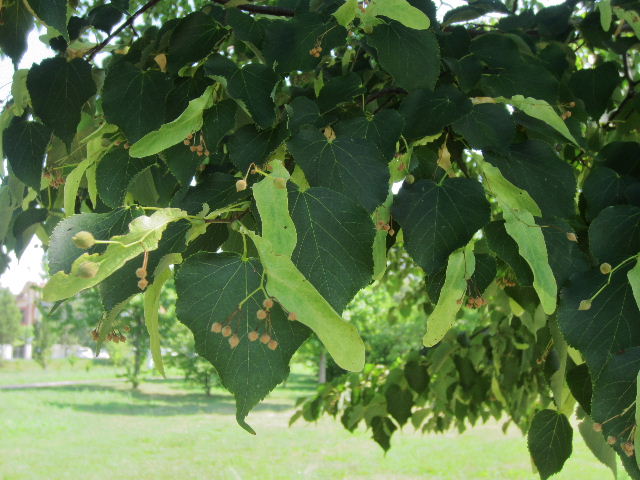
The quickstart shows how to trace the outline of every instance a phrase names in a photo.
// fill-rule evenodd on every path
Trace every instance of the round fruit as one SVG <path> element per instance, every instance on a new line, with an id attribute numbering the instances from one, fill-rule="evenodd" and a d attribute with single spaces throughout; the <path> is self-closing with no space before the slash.
<path id="1" fill-rule="evenodd" d="M 278 345 L 278 343 L 276 340 L 272 340 L 268 342 L 268 347 L 270 350 L 274 350 L 277 349 Z"/>
<path id="2" fill-rule="evenodd" d="M 236 182 L 236 191 L 241 192 L 239 191 L 243 191 L 247 189 L 247 181 L 243 179 L 241 179 Z"/>
<path id="3" fill-rule="evenodd" d="M 231 348 L 233 349 L 237 347 L 240 341 L 239 337 L 235 334 L 231 336 L 228 341 Z"/>
<path id="4" fill-rule="evenodd" d="M 268 310 L 272 308 L 274 304 L 273 300 L 270 298 L 266 298 L 263 302 L 263 307 Z"/>
<path id="5" fill-rule="evenodd" d="M 231 336 L 232 332 L 232 331 L 231 327 L 227 325 L 223 328 L 222 329 L 222 334 L 224 337 L 228 337 Z"/>
<path id="6" fill-rule="evenodd" d="M 261 309 L 257 311 L 256 315 L 259 320 L 263 320 L 266 319 L 267 315 L 267 311 Z"/>
<path id="7" fill-rule="evenodd" d="M 260 338 L 260 342 L 264 344 L 268 344 L 271 339 L 270 335 L 266 333 L 263 333 Z"/>
<path id="8" fill-rule="evenodd" d="M 259 335 L 257 331 L 251 331 L 250 333 L 249 331 L 248 338 L 250 342 L 252 342 L 256 341 L 258 339 Z"/>
<path id="9" fill-rule="evenodd" d="M 95 277 L 99 269 L 99 265 L 94 262 L 89 261 L 84 263 L 79 267 L 78 272 L 78 276 L 82 278 L 90 279 Z"/>
<path id="10" fill-rule="evenodd" d="M 220 333 L 222 330 L 222 324 L 219 322 L 214 322 L 211 327 L 211 331 L 214 333 Z"/>

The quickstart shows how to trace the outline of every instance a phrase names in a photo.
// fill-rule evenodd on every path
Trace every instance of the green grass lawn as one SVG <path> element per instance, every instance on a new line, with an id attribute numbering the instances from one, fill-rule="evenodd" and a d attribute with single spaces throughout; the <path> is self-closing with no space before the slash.
<path id="1" fill-rule="evenodd" d="M 316 424 L 300 421 L 289 429 L 288 424 L 295 398 L 313 391 L 313 378 L 303 373 L 293 373 L 285 388 L 278 389 L 248 417 L 248 421 L 259 434 L 250 436 L 235 423 L 233 398 L 218 389 L 210 398 L 176 380 L 156 380 L 144 383 L 139 392 L 131 392 L 124 383 L 105 383 L 0 391 L 0 479 L 265 479 L 515 479 L 534 480 L 524 438 L 514 429 L 504 436 L 497 423 L 475 428 L 463 434 L 420 435 L 408 428 L 393 437 L 391 450 L 386 456 L 363 430 L 351 435 L 329 417 Z M 612 476 L 595 460 L 574 431 L 574 454 L 554 480 L 605 480 Z"/>

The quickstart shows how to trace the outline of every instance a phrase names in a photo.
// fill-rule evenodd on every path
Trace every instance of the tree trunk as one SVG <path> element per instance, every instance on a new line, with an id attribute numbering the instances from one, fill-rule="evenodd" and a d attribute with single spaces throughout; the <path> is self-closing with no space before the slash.
<path id="1" fill-rule="evenodd" d="M 321 385 L 322 384 L 326 383 L 327 379 L 327 373 L 326 371 L 327 367 L 327 363 L 326 352 L 323 350 L 320 357 L 319 366 L 318 381 Z"/>

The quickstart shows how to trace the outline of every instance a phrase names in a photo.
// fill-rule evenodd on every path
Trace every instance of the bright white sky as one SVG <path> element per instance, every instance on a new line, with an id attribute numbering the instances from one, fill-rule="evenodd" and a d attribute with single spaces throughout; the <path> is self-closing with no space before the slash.
<path id="1" fill-rule="evenodd" d="M 44 252 L 40 241 L 34 237 L 19 261 L 12 252 L 11 257 L 11 262 L 4 274 L 0 278 L 0 286 L 8 288 L 15 294 L 19 293 L 27 282 L 41 282 L 44 276 L 43 263 Z M 53 52 L 39 39 L 39 33 L 35 30 L 29 35 L 28 49 L 20 63 L 19 68 L 30 68 L 33 63 L 38 63 L 45 58 L 52 56 Z M 4 100 L 10 96 L 10 89 L 13 72 L 13 66 L 9 58 L 0 59 L 0 99 Z M 449 0 L 446 4 L 438 13 L 440 18 L 450 8 L 466 4 L 461 0 Z M 543 3 L 548 6 L 561 3 L 561 0 L 547 0 Z"/>

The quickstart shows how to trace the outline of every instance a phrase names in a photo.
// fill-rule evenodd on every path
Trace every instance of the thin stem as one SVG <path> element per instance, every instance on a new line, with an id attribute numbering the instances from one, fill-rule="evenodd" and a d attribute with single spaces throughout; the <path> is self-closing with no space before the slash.
<path id="1" fill-rule="evenodd" d="M 612 268 L 608 275 L 606 283 L 588 300 L 591 302 L 610 285 L 613 274 L 628 263 L 638 258 L 638 255 L 634 255 L 629 257 L 616 266 Z"/>
<path id="2" fill-rule="evenodd" d="M 242 5 L 237 5 L 235 8 L 249 13 L 262 14 L 277 16 L 290 17 L 294 17 L 295 13 L 293 9 L 281 7 L 268 6 L 258 5 L 244 4 Z M 218 4 L 223 5 L 227 4 L 231 0 L 212 0 Z"/>
<path id="3" fill-rule="evenodd" d="M 129 26 L 133 25 L 138 16 L 139 16 L 148 10 L 152 8 L 162 0 L 150 0 L 140 8 L 115 30 L 110 34 L 100 43 L 96 46 L 91 49 L 87 52 L 88 60 L 92 60 L 98 52 L 102 50 L 110 41 L 125 29 Z"/>

